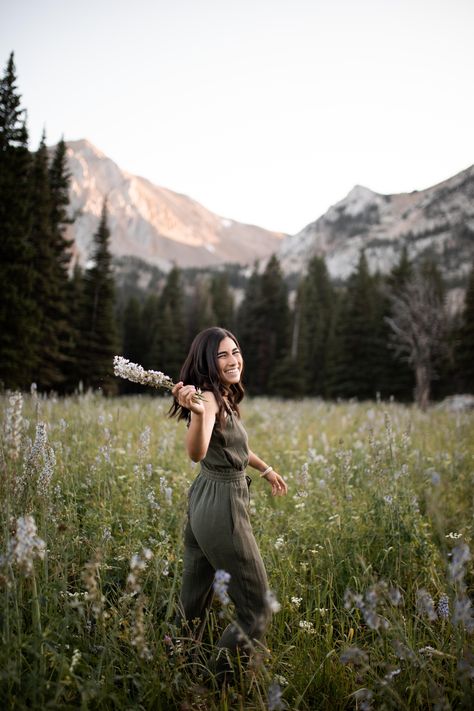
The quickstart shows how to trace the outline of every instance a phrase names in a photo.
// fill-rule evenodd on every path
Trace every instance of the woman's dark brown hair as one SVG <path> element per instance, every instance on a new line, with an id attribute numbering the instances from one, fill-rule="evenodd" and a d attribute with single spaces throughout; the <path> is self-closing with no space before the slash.
<path id="1" fill-rule="evenodd" d="M 202 331 L 194 338 L 187 357 L 181 369 L 179 380 L 186 385 L 193 385 L 199 389 L 213 392 L 218 406 L 218 423 L 220 428 L 224 428 L 225 422 L 226 408 L 224 397 L 226 397 L 230 407 L 240 417 L 239 405 L 244 396 L 244 389 L 241 383 L 226 385 L 222 383 L 217 363 L 217 355 L 220 342 L 227 337 L 231 338 L 240 350 L 236 337 L 226 329 L 218 327 L 211 327 Z M 190 421 L 190 410 L 179 405 L 175 398 L 169 412 L 170 417 L 177 416 L 178 420 Z"/>

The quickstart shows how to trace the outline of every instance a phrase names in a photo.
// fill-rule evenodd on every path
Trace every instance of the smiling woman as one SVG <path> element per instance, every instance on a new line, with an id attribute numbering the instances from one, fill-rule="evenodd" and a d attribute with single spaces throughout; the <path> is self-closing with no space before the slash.
<path id="1" fill-rule="evenodd" d="M 218 643 L 218 650 L 211 662 L 211 670 L 220 684 L 231 677 L 231 666 L 226 652 L 251 654 L 254 643 L 262 641 L 271 615 L 270 596 L 265 568 L 252 531 L 248 512 L 250 478 L 245 475 L 247 464 L 256 469 L 271 485 L 273 495 L 287 494 L 287 487 L 281 476 L 249 449 L 247 435 L 240 419 L 239 405 L 244 395 L 241 379 L 243 360 L 238 342 L 234 335 L 225 329 L 214 327 L 197 334 L 180 374 L 181 380 L 172 388 L 175 400 L 169 414 L 187 421 L 186 447 L 191 460 L 200 463 L 200 471 L 190 488 L 188 499 L 188 516 L 184 536 L 185 542 L 183 578 L 176 624 L 185 626 L 193 638 L 200 639 L 214 592 L 221 589 L 221 583 L 216 588 L 216 579 L 225 579 L 229 598 L 235 605 L 236 621 L 226 628 Z M 197 398 L 199 390 L 203 395 Z"/>

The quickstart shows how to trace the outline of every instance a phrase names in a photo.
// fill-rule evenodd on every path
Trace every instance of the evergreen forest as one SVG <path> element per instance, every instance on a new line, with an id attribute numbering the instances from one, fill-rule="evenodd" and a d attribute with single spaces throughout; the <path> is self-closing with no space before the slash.
<path id="1" fill-rule="evenodd" d="M 437 261 L 428 255 L 422 264 L 413 265 L 403 248 L 398 263 L 388 275 L 370 274 L 363 251 L 352 275 L 343 285 L 331 279 L 323 258 L 315 255 L 298 279 L 285 277 L 275 254 L 264 266 L 256 264 L 249 273 L 232 266 L 211 270 L 185 270 L 175 266 L 168 274 L 157 272 L 146 290 L 135 281 L 117 280 L 117 263 L 112 259 L 106 200 L 95 233 L 91 237 L 92 250 L 84 268 L 74 257 L 74 246 L 67 236 L 71 224 L 66 144 L 62 139 L 52 151 L 47 148 L 45 134 L 35 152 L 29 149 L 28 131 L 12 53 L 0 82 L 0 386 L 4 389 L 30 389 L 61 394 L 100 388 L 105 395 L 145 391 L 144 387 L 117 380 L 112 373 L 112 357 L 117 354 L 177 379 L 189 345 L 198 331 L 210 325 L 219 325 L 236 332 L 245 360 L 244 382 L 249 394 L 340 399 L 392 399 L 408 402 L 414 399 L 421 405 L 454 393 L 474 392 L 474 271 L 471 267 L 462 310 L 450 314 L 446 307 L 446 287 Z"/>

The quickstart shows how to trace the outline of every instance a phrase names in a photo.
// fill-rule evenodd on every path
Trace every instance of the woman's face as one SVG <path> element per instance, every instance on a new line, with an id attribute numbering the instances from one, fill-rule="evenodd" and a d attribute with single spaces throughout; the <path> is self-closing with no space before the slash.
<path id="1" fill-rule="evenodd" d="M 225 337 L 219 344 L 217 355 L 217 366 L 221 380 L 224 385 L 228 385 L 237 384 L 240 380 L 243 364 L 243 360 L 239 349 L 234 340 L 229 337 Z"/>

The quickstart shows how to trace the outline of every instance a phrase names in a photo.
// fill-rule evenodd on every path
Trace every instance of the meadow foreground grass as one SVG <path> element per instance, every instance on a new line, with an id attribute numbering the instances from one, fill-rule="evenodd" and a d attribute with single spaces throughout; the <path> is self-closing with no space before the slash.
<path id="1" fill-rule="evenodd" d="M 474 628 L 472 559 L 474 470 L 474 413 L 453 414 L 434 408 L 426 413 L 390 403 L 332 404 L 311 400 L 297 402 L 260 399 L 246 401 L 242 414 L 252 447 L 288 481 L 288 497 L 272 499 L 268 485 L 255 474 L 251 489 L 251 518 L 274 595 L 279 602 L 264 647 L 256 648 L 249 668 L 242 667 L 234 686 L 218 691 L 203 674 L 205 660 L 233 609 L 215 602 L 201 643 L 185 639 L 180 650 L 172 645 L 174 615 L 180 581 L 187 490 L 198 469 L 188 462 L 183 445 L 185 427 L 165 417 L 170 400 L 145 396 L 110 399 L 91 394 L 63 399 L 24 396 L 2 397 L 0 600 L 1 608 L 0 697 L 8 709 L 298 709 L 305 711 L 320 709 L 471 709 L 474 702 Z"/>

